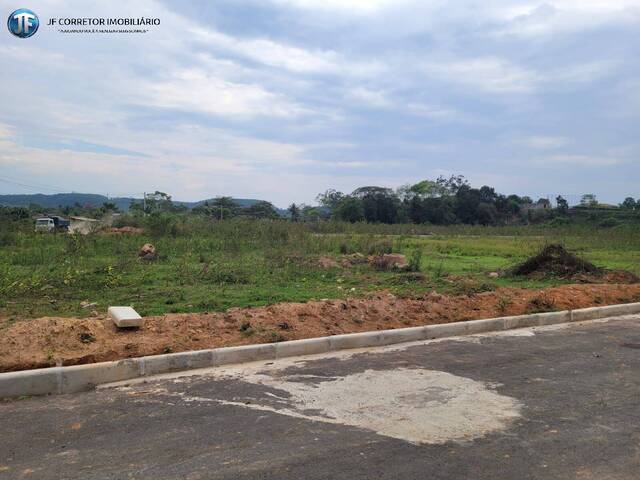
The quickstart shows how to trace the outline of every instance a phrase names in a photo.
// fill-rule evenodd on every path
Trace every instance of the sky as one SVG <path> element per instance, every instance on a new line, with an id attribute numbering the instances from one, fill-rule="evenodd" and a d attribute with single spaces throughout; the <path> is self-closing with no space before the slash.
<path id="1" fill-rule="evenodd" d="M 582 193 L 595 193 L 602 202 L 618 203 L 627 196 L 640 197 L 640 0 L 458 1 L 430 0 L 222 0 L 102 2 L 32 0 L 28 2 L 0 0 L 0 13 L 7 15 L 20 6 L 36 11 L 41 23 L 38 33 L 27 39 L 14 38 L 4 26 L 0 41 L 0 194 L 77 192 L 140 197 L 144 191 L 164 190 L 179 200 L 192 201 L 222 195 L 269 200 L 282 207 L 294 202 L 312 204 L 317 194 L 331 187 L 347 193 L 363 185 L 395 186 L 461 173 L 475 186 L 492 185 L 498 192 L 553 198 L 560 193 L 575 204 Z M 162 23 L 143 34 L 64 34 L 45 24 L 51 17 L 144 17 L 158 17 Z"/>

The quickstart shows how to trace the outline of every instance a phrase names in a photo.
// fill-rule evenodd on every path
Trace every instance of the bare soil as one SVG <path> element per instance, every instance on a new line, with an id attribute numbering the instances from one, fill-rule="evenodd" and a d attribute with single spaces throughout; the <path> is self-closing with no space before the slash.
<path id="1" fill-rule="evenodd" d="M 63 318 L 47 317 L 20 321 L 0 328 L 0 371 L 10 371 L 59 365 L 74 365 L 180 351 L 290 340 L 357 332 L 417 326 L 547 311 L 640 301 L 640 284 L 582 284 L 561 286 L 539 290 L 510 288 L 472 295 L 452 296 L 429 293 L 421 298 L 405 299 L 384 292 L 360 299 L 314 301 L 306 303 L 285 303 L 257 308 L 231 309 L 224 313 L 172 314 L 145 318 L 145 325 L 142 329 L 118 331 L 106 317 L 80 318 Z"/>

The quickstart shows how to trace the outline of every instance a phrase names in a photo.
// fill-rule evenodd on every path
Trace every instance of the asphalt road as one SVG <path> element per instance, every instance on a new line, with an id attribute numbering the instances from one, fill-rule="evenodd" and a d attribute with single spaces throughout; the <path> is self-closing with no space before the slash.
<path id="1" fill-rule="evenodd" d="M 0 478 L 87 479 L 168 478 L 195 479 L 520 479 L 640 479 L 640 315 L 559 327 L 550 327 L 328 355 L 209 370 L 196 376 L 168 378 L 80 394 L 36 398 L 0 403 Z"/>

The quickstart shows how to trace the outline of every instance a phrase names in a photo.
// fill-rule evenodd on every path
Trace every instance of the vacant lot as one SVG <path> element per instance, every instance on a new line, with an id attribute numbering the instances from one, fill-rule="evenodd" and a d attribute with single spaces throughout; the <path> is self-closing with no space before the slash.
<path id="1" fill-rule="evenodd" d="M 303 302 L 315 299 L 360 297 L 372 292 L 385 290 L 405 298 L 433 291 L 455 295 L 473 294 L 501 287 L 539 288 L 569 283 L 563 278 L 518 279 L 503 275 L 493 279 L 488 273 L 503 270 L 533 254 L 547 242 L 559 242 L 598 266 L 640 273 L 640 236 L 634 227 L 596 231 L 584 228 L 558 229 L 534 227 L 503 228 L 351 225 L 338 223 L 302 224 L 280 221 L 228 221 L 213 223 L 183 221 L 172 225 L 172 229 L 153 229 L 141 235 L 101 234 L 82 236 L 34 234 L 28 231 L 2 236 L 0 246 L 0 324 L 5 326 L 17 320 L 44 316 L 89 316 L 114 304 L 132 305 L 143 315 L 215 311 L 223 311 L 232 307 L 260 306 L 287 301 Z M 420 251 L 419 272 L 380 271 L 366 263 L 322 268 L 321 257 L 330 257 L 340 264 L 346 255 L 358 252 L 367 255 L 392 251 L 412 257 Z M 161 258 L 152 262 L 138 261 L 137 252 L 148 241 L 157 247 Z"/>

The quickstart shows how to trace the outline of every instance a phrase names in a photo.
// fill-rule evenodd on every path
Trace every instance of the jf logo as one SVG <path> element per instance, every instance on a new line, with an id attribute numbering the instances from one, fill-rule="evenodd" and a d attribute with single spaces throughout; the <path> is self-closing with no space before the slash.
<path id="1" fill-rule="evenodd" d="M 14 35 L 21 38 L 27 38 L 35 34 L 39 26 L 39 20 L 37 15 L 32 10 L 22 8 L 17 10 L 16 10 L 10 14 L 7 23 L 9 31 Z"/>

